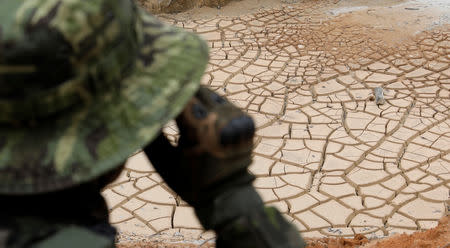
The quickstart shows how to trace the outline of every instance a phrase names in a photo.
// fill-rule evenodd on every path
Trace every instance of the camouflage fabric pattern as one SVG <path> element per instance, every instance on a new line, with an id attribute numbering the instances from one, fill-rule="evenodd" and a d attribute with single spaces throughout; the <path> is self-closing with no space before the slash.
<path id="1" fill-rule="evenodd" d="M 29 194 L 59 190 L 91 180 L 120 165 L 130 154 L 151 141 L 165 123 L 176 116 L 196 91 L 207 62 L 208 54 L 206 44 L 193 34 L 162 24 L 152 16 L 139 9 L 130 0 L 92 0 L 88 1 L 68 0 L 4 0 L 0 12 L 0 194 Z"/>
<path id="2" fill-rule="evenodd" d="M 250 183 L 238 183 L 239 177 L 246 177 L 244 173 L 239 176 L 229 179 L 228 181 L 234 181 L 233 186 L 228 186 L 212 200 L 206 205 L 200 207 L 196 207 L 195 211 L 202 225 L 207 229 L 213 229 L 217 233 L 216 248 L 230 247 L 249 248 L 302 248 L 307 246 L 295 227 L 285 219 L 277 209 L 272 207 L 265 207 L 261 198 Z"/>
<path id="3" fill-rule="evenodd" d="M 0 195 L 0 202 L 5 203 L 0 205 L 0 246 L 9 248 L 20 247 L 51 247 L 94 247 L 113 247 L 116 234 L 116 229 L 109 224 L 108 207 L 105 200 L 101 195 L 100 190 L 108 183 L 115 179 L 123 168 L 119 167 L 94 180 L 68 189 L 43 194 L 21 195 Z"/>
<path id="4" fill-rule="evenodd" d="M 65 247 L 104 248 L 115 247 L 114 242 L 114 238 L 106 237 L 89 229 L 84 226 L 65 223 L 54 223 L 50 222 L 46 219 L 37 217 L 23 217 L 15 219 L 14 228 L 0 226 L 0 248 L 16 248 L 31 247 L 54 248 Z"/>
<path id="5" fill-rule="evenodd" d="M 216 241 L 216 247 L 219 248 L 235 247 L 244 248 L 302 248 L 306 247 L 306 244 L 294 226 L 288 222 L 286 220 L 276 208 L 270 207 L 265 207 L 263 210 L 259 209 L 251 213 L 247 216 L 242 216 L 234 220 L 219 231 L 218 239 Z"/>

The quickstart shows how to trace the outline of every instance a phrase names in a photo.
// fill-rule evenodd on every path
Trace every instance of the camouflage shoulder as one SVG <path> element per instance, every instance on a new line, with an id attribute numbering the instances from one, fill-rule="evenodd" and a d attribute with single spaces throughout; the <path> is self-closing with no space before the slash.
<path id="1" fill-rule="evenodd" d="M 111 240 L 94 232 L 93 232 L 88 229 L 77 226 L 71 226 L 60 230 L 46 239 L 32 246 L 34 248 L 59 248 L 63 247 L 68 248 L 77 248 L 81 247 L 86 248 L 111 248 L 115 247 L 114 240 Z"/>

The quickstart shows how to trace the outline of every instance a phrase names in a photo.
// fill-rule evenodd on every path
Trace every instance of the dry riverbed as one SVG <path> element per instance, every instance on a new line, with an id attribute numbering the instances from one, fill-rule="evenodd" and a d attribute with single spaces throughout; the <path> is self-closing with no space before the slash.
<path id="1" fill-rule="evenodd" d="M 160 18 L 166 22 L 199 34 L 208 42 L 210 49 L 210 63 L 202 82 L 246 110 L 254 119 L 258 127 L 255 140 L 254 163 L 249 169 L 257 178 L 254 185 L 267 204 L 275 206 L 308 238 L 334 238 L 329 242 L 362 242 L 362 237 L 373 240 L 392 235 L 407 240 L 417 240 L 422 234 L 419 230 L 428 230 L 437 226 L 439 219 L 449 214 L 450 168 L 450 28 L 449 24 L 450 2 L 445 0 L 430 1 L 364 0 L 242 0 L 217 8 L 196 8 L 177 14 L 161 14 Z M 213 247 L 214 234 L 202 229 L 191 208 L 167 187 L 141 152 L 130 158 L 121 177 L 103 192 L 110 206 L 111 220 L 120 230 L 119 242 L 127 242 L 145 239 L 150 248 L 158 242 L 158 247 L 188 247 Z M 177 131 L 172 122 L 165 130 L 169 137 L 176 143 Z M 431 245 L 404 246 L 438 248 L 444 245 Z M 350 247 L 329 245 L 311 247 Z M 374 245 L 369 247 L 403 247 Z M 415 236 L 399 236 L 402 232 Z M 437 232 L 429 232 L 432 238 Z"/>

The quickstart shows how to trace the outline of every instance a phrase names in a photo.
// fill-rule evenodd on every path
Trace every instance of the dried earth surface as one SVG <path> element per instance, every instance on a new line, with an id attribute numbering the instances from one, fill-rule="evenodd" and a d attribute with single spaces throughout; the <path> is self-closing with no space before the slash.
<path id="1" fill-rule="evenodd" d="M 310 0 L 244 0 L 219 8 L 200 8 L 173 15 L 165 14 L 160 16 L 163 21 L 197 33 L 209 42 L 210 50 L 210 63 L 202 82 L 243 108 L 253 117 L 257 125 L 253 164 L 249 169 L 257 178 L 254 184 L 266 203 L 277 207 L 301 232 L 304 237 L 314 238 L 345 237 L 359 239 L 362 235 L 370 239 L 434 228 L 441 217 L 449 215 L 450 169 L 450 29 L 449 23 L 450 3 L 446 0 L 428 1 Z M 119 242 L 142 240 L 171 243 L 178 247 L 213 247 L 214 233 L 202 229 L 191 208 L 169 189 L 152 167 L 143 153 L 138 153 L 130 158 L 120 178 L 103 191 L 111 210 L 111 221 L 120 229 Z M 177 128 L 171 123 L 164 130 L 173 141 L 177 140 Z"/>
<path id="2" fill-rule="evenodd" d="M 438 226 L 429 230 L 416 232 L 412 234 L 397 234 L 388 238 L 370 241 L 362 235 L 357 235 L 353 238 L 327 238 L 315 239 L 311 238 L 307 240 L 308 245 L 307 248 L 353 248 L 357 247 L 364 248 L 446 248 L 450 247 L 450 219 L 448 216 L 441 219 Z M 138 241 L 122 243 L 118 245 L 118 248 L 129 248 L 133 247 L 140 248 L 171 248 L 180 247 L 180 243 L 175 243 L 169 244 L 163 241 L 158 241 L 152 240 L 150 241 Z M 213 245 L 209 244 L 201 246 L 192 244 L 183 244 L 182 247 L 213 247 Z"/>

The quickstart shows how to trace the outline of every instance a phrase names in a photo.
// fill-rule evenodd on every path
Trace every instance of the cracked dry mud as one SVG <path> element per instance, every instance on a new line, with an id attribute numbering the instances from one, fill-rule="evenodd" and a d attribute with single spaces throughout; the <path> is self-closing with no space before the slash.
<path id="1" fill-rule="evenodd" d="M 285 4 L 235 16 L 226 16 L 165 15 L 161 18 L 166 22 L 200 34 L 210 45 L 210 63 L 202 82 L 244 109 L 253 117 L 257 125 L 253 163 L 250 170 L 257 178 L 254 184 L 266 203 L 277 207 L 301 232 L 304 237 L 342 236 L 348 238 L 360 233 L 369 238 L 433 228 L 441 217 L 449 214 L 450 168 L 450 27 L 445 21 L 437 25 L 435 20 L 448 19 L 448 15 L 430 14 L 434 18 L 424 18 L 423 22 L 418 21 L 423 13 L 410 13 L 426 5 L 392 5 L 393 0 L 388 7 L 372 7 L 337 16 L 335 14 L 349 8 L 336 8 L 335 1 L 303 1 L 297 4 Z M 111 210 L 111 220 L 123 234 L 118 240 L 127 240 L 155 234 L 152 238 L 173 241 L 190 240 L 197 244 L 213 239 L 214 235 L 203 230 L 194 216 L 192 209 L 170 190 L 150 165 L 144 153 L 138 153 L 130 158 L 121 177 L 103 191 Z M 177 130 L 172 122 L 164 130 L 174 142 L 177 138 Z M 374 90 L 382 88 L 383 102 L 379 102 Z M 450 9 L 444 0 L 444 10 Z"/>

